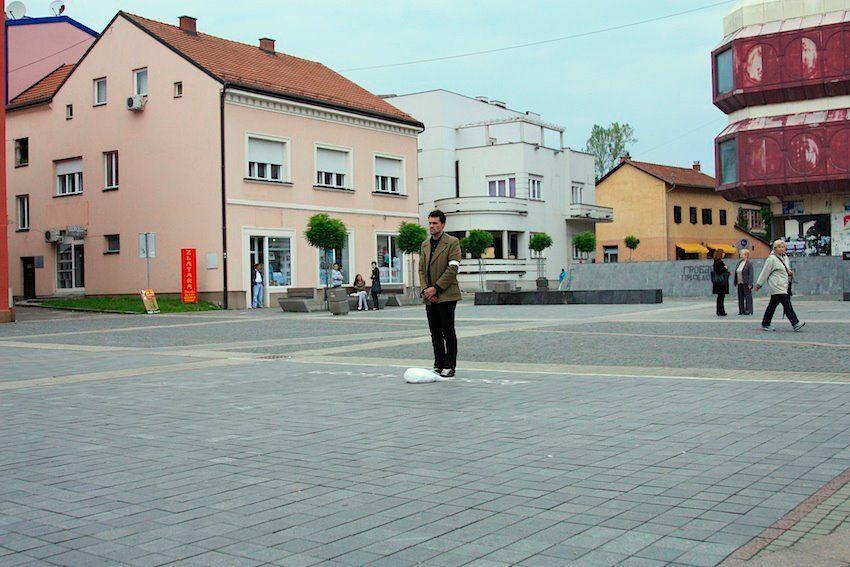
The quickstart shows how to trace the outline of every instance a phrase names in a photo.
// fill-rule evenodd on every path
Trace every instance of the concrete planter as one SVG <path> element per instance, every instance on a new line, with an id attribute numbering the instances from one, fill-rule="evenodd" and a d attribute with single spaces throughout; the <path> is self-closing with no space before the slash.
<path id="1" fill-rule="evenodd" d="M 540 291 L 545 291 L 549 289 L 549 283 L 548 279 L 544 278 L 537 278 L 536 281 L 537 290 Z"/>
<path id="2" fill-rule="evenodd" d="M 346 315 L 350 312 L 349 305 L 349 296 L 345 288 L 332 288 L 328 290 L 328 310 L 334 315 Z"/>

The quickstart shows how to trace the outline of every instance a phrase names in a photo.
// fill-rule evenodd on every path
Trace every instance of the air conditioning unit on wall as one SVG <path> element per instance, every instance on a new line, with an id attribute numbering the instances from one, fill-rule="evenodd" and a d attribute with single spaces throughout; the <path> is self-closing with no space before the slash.
<path id="1" fill-rule="evenodd" d="M 147 97 L 143 95 L 135 95 L 127 98 L 127 109 L 133 111 L 139 111 L 143 110 L 145 106 L 147 101 Z"/>
<path id="2" fill-rule="evenodd" d="M 59 229 L 51 229 L 44 232 L 45 241 L 49 243 L 54 243 L 58 242 L 63 238 Z"/>

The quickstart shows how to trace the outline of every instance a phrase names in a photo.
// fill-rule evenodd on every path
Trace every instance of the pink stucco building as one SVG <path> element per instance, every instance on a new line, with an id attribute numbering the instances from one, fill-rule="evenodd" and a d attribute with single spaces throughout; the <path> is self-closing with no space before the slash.
<path id="1" fill-rule="evenodd" d="M 176 27 L 120 11 L 75 67 L 60 67 L 9 102 L 8 135 L 11 285 L 15 296 L 131 294 L 146 286 L 146 261 L 140 258 L 140 234 L 156 234 L 156 257 L 151 260 L 151 285 L 159 293 L 179 293 L 181 284 L 181 248 L 197 249 L 199 296 L 234 307 L 249 305 L 252 263 L 264 264 L 266 306 L 290 288 L 321 287 L 319 252 L 309 246 L 303 234 L 309 217 L 323 211 L 342 220 L 350 230 L 346 247 L 326 253 L 342 263 L 344 275 L 351 282 L 356 273 L 367 274 L 372 260 L 380 261 L 385 283 L 405 283 L 404 262 L 393 241 L 401 221 L 417 221 L 417 135 L 422 129 L 421 123 L 323 65 L 274 51 L 274 40 L 264 38 L 252 46 L 200 33 L 193 18 L 183 16 Z"/>
<path id="2" fill-rule="evenodd" d="M 27 18 L 6 21 L 5 30 L 8 48 L 7 70 L 8 80 L 7 84 L 6 101 L 13 99 L 26 89 L 60 66 L 76 63 L 97 38 L 97 33 L 79 22 L 66 16 Z"/>

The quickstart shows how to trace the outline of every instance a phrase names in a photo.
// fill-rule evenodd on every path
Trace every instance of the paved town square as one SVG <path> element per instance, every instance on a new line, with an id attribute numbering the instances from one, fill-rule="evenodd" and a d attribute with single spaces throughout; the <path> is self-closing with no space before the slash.
<path id="1" fill-rule="evenodd" d="M 650 306 L 475 307 L 465 301 L 456 312 L 460 347 L 457 378 L 443 383 L 409 385 L 401 379 L 405 367 L 430 365 L 431 348 L 423 308 L 413 307 L 332 317 L 326 313 L 296 315 L 264 310 L 149 316 L 99 315 L 21 308 L 17 324 L 0 330 L 0 565 L 496 565 L 702 565 L 769 564 L 771 557 L 804 557 L 806 564 L 840 565 L 847 560 L 850 504 L 850 302 L 799 300 L 797 310 L 809 325 L 799 334 L 778 318 L 776 333 L 759 333 L 757 317 L 716 319 L 710 301 L 678 300 Z"/>

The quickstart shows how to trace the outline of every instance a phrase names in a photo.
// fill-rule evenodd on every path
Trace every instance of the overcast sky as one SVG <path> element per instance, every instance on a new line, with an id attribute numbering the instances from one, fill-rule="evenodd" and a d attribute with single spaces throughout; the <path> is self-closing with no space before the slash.
<path id="1" fill-rule="evenodd" d="M 172 24 L 184 13 L 198 18 L 199 31 L 251 43 L 264 36 L 276 38 L 279 51 L 325 63 L 375 93 L 404 93 L 443 88 L 471 96 L 482 95 L 506 101 L 512 109 L 536 111 L 548 120 L 565 126 L 568 146 L 583 149 L 593 123 L 628 122 L 635 128 L 639 141 L 632 152 L 635 159 L 686 166 L 699 159 L 707 171 L 713 172 L 713 138 L 725 125 L 724 115 L 711 104 L 709 53 L 722 38 L 722 17 L 735 6 L 731 3 L 671 19 L 577 39 L 499 53 L 378 70 L 343 71 L 350 68 L 399 62 L 525 43 L 624 24 L 713 4 L 719 0 L 497 0 L 477 1 L 439 0 L 381 1 L 333 0 L 69 0 L 67 14 L 100 32 L 119 8 Z M 48 0 L 25 0 L 30 16 L 47 15 Z"/>

